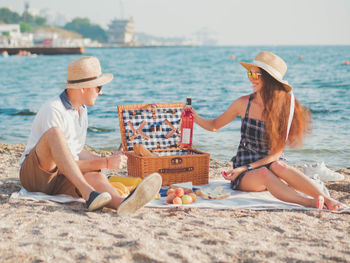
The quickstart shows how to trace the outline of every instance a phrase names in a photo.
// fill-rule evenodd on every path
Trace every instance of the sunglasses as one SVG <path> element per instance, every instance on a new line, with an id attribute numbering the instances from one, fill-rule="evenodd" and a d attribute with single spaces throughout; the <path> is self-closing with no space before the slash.
<path id="1" fill-rule="evenodd" d="M 102 89 L 102 86 L 97 86 L 98 93 L 100 93 Z"/>
<path id="2" fill-rule="evenodd" d="M 258 72 L 256 72 L 248 71 L 248 78 L 254 80 L 258 80 L 259 78 L 262 74 Z"/>

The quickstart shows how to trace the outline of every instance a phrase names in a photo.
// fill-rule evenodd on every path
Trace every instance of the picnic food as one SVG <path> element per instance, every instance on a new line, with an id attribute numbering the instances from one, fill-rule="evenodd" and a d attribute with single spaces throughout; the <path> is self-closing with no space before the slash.
<path id="1" fill-rule="evenodd" d="M 167 192 L 167 196 L 171 194 L 172 192 L 173 194 L 175 190 L 171 188 L 169 188 Z"/>
<path id="2" fill-rule="evenodd" d="M 193 201 L 191 196 L 189 195 L 183 195 L 181 199 L 182 200 L 182 204 L 191 204 Z"/>
<path id="3" fill-rule="evenodd" d="M 170 204 L 174 202 L 173 201 L 175 197 L 176 196 L 172 193 L 171 193 L 167 196 L 166 201 L 166 202 Z"/>
<path id="4" fill-rule="evenodd" d="M 174 192 L 174 195 L 177 197 L 182 197 L 184 194 L 184 189 L 182 188 L 176 188 Z"/>
<path id="5" fill-rule="evenodd" d="M 144 145 L 140 144 L 134 144 L 133 148 L 135 153 L 138 155 L 143 156 L 156 156 L 148 150 Z"/>
<path id="6" fill-rule="evenodd" d="M 173 201 L 173 204 L 182 204 L 182 199 L 179 197 L 175 197 Z"/>
<path id="7" fill-rule="evenodd" d="M 220 186 L 219 186 L 214 189 L 209 188 L 205 188 L 201 190 L 196 190 L 196 195 L 200 196 L 205 199 L 224 199 L 229 197 L 230 195 L 230 193 L 224 192 L 224 189 Z"/>
<path id="8" fill-rule="evenodd" d="M 170 188 L 168 189 L 167 194 L 166 203 L 171 204 L 191 204 L 197 200 L 196 195 L 191 189 L 191 192 L 187 194 L 184 194 L 184 189 L 180 187 L 179 187 L 175 189 Z"/>

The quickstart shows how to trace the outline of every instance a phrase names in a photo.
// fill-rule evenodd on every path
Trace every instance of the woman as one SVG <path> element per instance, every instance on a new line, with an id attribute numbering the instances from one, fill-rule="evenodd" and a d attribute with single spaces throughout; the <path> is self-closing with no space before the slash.
<path id="1" fill-rule="evenodd" d="M 206 119 L 200 116 L 193 110 L 194 121 L 203 128 L 210 131 L 216 131 L 228 124 L 240 115 L 242 120 L 241 129 L 241 141 L 233 165 L 233 170 L 222 173 L 224 178 L 231 181 L 231 188 L 245 191 L 262 191 L 267 190 L 274 196 L 283 201 L 321 209 L 326 205 L 329 210 L 336 210 L 342 207 L 340 203 L 321 192 L 311 180 L 298 170 L 286 164 L 282 156 L 283 149 L 287 144 L 293 147 L 302 144 L 304 136 L 308 130 L 311 119 L 309 111 L 298 102 L 290 92 L 292 88 L 283 78 L 287 68 L 286 63 L 278 56 L 270 52 L 260 52 L 256 57 L 253 63 L 239 63 L 248 70 L 248 77 L 252 84 L 254 93 L 241 97 L 232 103 L 224 113 L 215 119 Z M 305 193 L 308 197 L 300 194 L 299 192 Z"/>

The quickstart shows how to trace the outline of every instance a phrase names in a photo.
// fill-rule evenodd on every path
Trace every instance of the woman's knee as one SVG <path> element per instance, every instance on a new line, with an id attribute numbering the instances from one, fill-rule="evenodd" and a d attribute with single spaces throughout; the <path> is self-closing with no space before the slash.
<path id="1" fill-rule="evenodd" d="M 274 173 L 278 174 L 282 174 L 288 166 L 285 162 L 278 160 L 279 161 L 275 161 L 271 163 L 270 168 Z"/>

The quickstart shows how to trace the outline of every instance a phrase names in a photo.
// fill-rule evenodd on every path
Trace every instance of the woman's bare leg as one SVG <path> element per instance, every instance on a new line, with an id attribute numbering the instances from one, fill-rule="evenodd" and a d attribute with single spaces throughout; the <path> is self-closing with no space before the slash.
<path id="1" fill-rule="evenodd" d="M 328 197 L 317 187 L 313 181 L 297 169 L 288 165 L 282 161 L 276 161 L 271 164 L 270 168 L 273 173 L 277 176 L 285 181 L 290 186 L 297 190 L 315 198 L 319 196 L 324 196 L 325 203 L 329 210 L 335 210 L 341 208 L 341 206 L 339 202 L 333 199 Z"/>
<path id="2" fill-rule="evenodd" d="M 274 174 L 268 169 L 264 167 L 256 169 L 245 174 L 240 183 L 239 189 L 245 191 L 263 191 L 267 189 L 273 196 L 280 200 L 287 202 L 294 203 L 302 205 L 306 207 L 313 207 L 322 209 L 323 205 L 323 200 L 322 196 L 313 198 L 308 198 L 301 195 L 292 188 L 282 181 Z"/>

